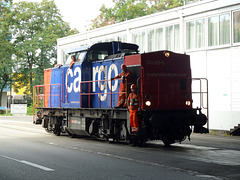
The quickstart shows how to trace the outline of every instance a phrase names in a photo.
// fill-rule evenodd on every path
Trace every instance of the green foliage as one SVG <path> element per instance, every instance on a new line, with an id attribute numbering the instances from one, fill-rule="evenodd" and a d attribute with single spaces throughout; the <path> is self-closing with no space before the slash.
<path id="1" fill-rule="evenodd" d="M 0 111 L 0 116 L 12 116 L 12 114 L 8 112 L 7 111 L 7 115 L 5 111 Z"/>
<path id="2" fill-rule="evenodd" d="M 15 89 L 26 86 L 26 94 L 32 92 L 32 87 L 38 84 L 43 84 L 43 70 L 47 68 L 52 67 L 56 60 L 56 56 L 57 50 L 56 48 L 57 44 L 56 39 L 63 37 L 74 34 L 79 32 L 76 30 L 71 30 L 69 24 L 65 23 L 62 19 L 62 17 L 53 0 L 50 1 L 44 0 L 41 2 L 28 2 L 24 1 L 14 4 L 13 4 L 11 13 L 9 14 L 8 19 L 13 38 L 12 42 L 15 47 L 15 56 L 12 57 L 16 60 L 17 64 L 15 68 L 14 78 L 17 83 L 15 85 L 14 83 Z"/>
<path id="3" fill-rule="evenodd" d="M 103 5 L 100 9 L 100 15 L 93 20 L 92 21 L 91 29 L 93 29 L 120 22 L 128 20 L 147 15 L 165 10 L 177 7 L 183 5 L 183 0 L 113 0 L 115 6 L 111 8 L 107 8 Z"/>
<path id="4" fill-rule="evenodd" d="M 9 9 L 10 3 L 5 3 L 8 1 L 0 1 L 0 107 L 1 105 L 1 100 L 3 89 L 8 85 L 10 85 L 11 81 L 12 67 L 14 66 L 14 62 L 11 59 L 12 55 L 14 51 L 14 48 L 10 41 L 11 39 L 11 33 L 9 29 L 7 18 L 8 13 L 10 12 L 10 7 Z"/>
<path id="5" fill-rule="evenodd" d="M 32 104 L 28 106 L 27 107 L 27 115 L 33 115 L 33 105 Z"/>

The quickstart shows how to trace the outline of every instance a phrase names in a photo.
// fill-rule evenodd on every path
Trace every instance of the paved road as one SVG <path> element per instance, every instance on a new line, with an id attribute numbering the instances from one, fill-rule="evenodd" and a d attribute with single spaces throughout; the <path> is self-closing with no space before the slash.
<path id="1" fill-rule="evenodd" d="M 32 124 L 32 117 L 8 117 L 0 116 L 0 180 L 53 179 L 112 179 L 148 179 L 164 179 L 162 180 L 182 179 L 240 179 L 240 137 L 231 137 L 193 134 L 190 142 L 187 140 L 180 144 L 176 144 L 167 148 L 159 141 L 149 142 L 145 148 L 127 146 L 126 144 L 109 144 L 102 141 L 84 138 L 70 138 L 66 136 L 62 136 L 58 137 L 51 134 L 47 134 L 41 127 Z"/>

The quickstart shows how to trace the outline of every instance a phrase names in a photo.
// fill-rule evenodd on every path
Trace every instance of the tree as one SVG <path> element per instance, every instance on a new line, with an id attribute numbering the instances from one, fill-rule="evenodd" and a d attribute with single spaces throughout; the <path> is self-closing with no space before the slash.
<path id="1" fill-rule="evenodd" d="M 12 68 L 14 64 L 14 63 L 11 59 L 13 52 L 13 47 L 10 41 L 11 39 L 11 34 L 9 30 L 7 18 L 6 17 L 9 12 L 10 12 L 10 8 L 9 8 L 11 1 L 0 1 L 0 105 L 1 107 L 3 89 L 8 85 L 12 84 L 11 83 L 11 80 Z"/>
<path id="2" fill-rule="evenodd" d="M 26 92 L 32 92 L 33 85 L 39 84 L 43 84 L 43 70 L 46 68 L 52 67 L 56 60 L 56 48 L 57 44 L 56 39 L 63 37 L 73 34 L 78 33 L 76 29 L 71 31 L 69 24 L 65 23 L 62 19 L 62 17 L 53 0 L 49 1 L 48 0 L 44 0 L 40 3 L 36 2 L 27 2 L 23 1 L 15 4 L 13 4 L 10 18 L 9 23 L 13 37 L 12 41 L 15 48 L 15 54 L 14 58 L 17 62 L 17 65 L 15 69 L 14 79 L 19 83 L 15 84 L 15 89 L 21 87 L 27 87 Z"/>
<path id="3" fill-rule="evenodd" d="M 114 4 L 114 7 L 110 8 L 106 8 L 103 4 L 100 10 L 100 15 L 93 20 L 92 19 L 91 29 L 93 29 L 116 23 L 121 22 L 139 17 L 162 11 L 183 5 L 183 0 L 113 0 Z"/>

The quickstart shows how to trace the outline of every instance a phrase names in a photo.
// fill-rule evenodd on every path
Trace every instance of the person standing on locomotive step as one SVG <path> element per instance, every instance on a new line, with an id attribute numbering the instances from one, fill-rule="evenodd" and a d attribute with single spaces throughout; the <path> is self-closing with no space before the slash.
<path id="1" fill-rule="evenodd" d="M 71 56 L 72 61 L 70 63 L 69 69 L 72 69 L 73 65 L 76 61 L 76 56 L 74 55 Z"/>
<path id="2" fill-rule="evenodd" d="M 113 80 L 119 78 L 121 78 L 121 81 L 119 91 L 118 101 L 117 108 L 127 108 L 126 100 L 130 92 L 130 86 L 132 82 L 132 75 L 131 71 L 128 70 L 126 65 L 122 64 L 121 66 L 122 72 L 118 75 L 115 77 L 110 79 Z"/>
<path id="3" fill-rule="evenodd" d="M 128 97 L 128 107 L 130 114 L 130 120 L 131 132 L 137 132 L 139 129 L 139 121 L 137 113 L 140 108 L 141 104 L 141 99 L 140 95 L 137 95 L 137 88 L 135 84 L 132 84 L 131 87 L 131 92 Z"/>

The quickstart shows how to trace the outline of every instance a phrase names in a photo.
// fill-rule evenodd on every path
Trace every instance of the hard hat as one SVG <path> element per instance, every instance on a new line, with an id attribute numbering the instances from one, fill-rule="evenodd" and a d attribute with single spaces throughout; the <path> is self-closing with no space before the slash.
<path id="1" fill-rule="evenodd" d="M 125 64 L 122 64 L 121 67 L 121 69 L 123 69 L 127 68 Z"/>
<path id="2" fill-rule="evenodd" d="M 132 84 L 130 88 L 132 89 L 136 89 L 137 88 L 135 84 Z"/>

